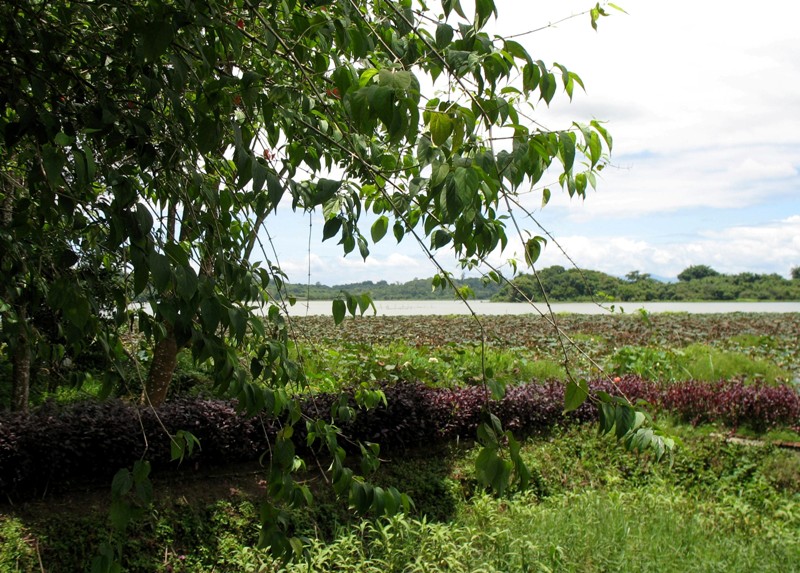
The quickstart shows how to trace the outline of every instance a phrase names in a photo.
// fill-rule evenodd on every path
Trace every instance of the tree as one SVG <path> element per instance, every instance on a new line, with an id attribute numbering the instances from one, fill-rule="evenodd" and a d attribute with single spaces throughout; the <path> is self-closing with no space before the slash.
<path id="1" fill-rule="evenodd" d="M 102 250 L 102 266 L 129 268 L 127 299 L 145 294 L 153 313 L 138 312 L 139 328 L 153 344 L 153 355 L 144 396 L 156 406 L 164 400 L 179 348 L 190 347 L 197 361 L 212 360 L 220 385 L 243 394 L 249 383 L 238 358 L 250 328 L 261 329 L 252 306 L 272 305 L 269 317 L 281 349 L 285 323 L 275 300 L 264 299 L 267 284 L 281 284 L 281 271 L 263 256 L 264 264 L 250 262 L 262 227 L 287 193 L 295 209 L 322 208 L 326 215 L 323 238 L 339 237 L 344 251 L 369 255 L 369 240 L 381 240 L 391 227 L 395 239 L 428 237 L 430 250 L 450 244 L 464 265 L 471 264 L 509 241 L 497 211 L 514 198 L 519 185 L 535 183 L 557 158 L 562 168 L 561 182 L 570 194 L 583 195 L 603 162 L 602 144 L 612 140 L 598 121 L 552 133 L 523 126 L 522 105 L 537 100 L 548 105 L 555 96 L 558 76 L 570 97 L 580 78 L 559 64 L 549 68 L 514 41 L 494 41 L 481 30 L 493 13 L 492 2 L 481 2 L 471 24 L 456 0 L 444 1 L 444 18 L 462 17 L 458 25 L 432 20 L 420 7 L 382 2 L 326 6 L 295 3 L 206 2 L 179 8 L 168 2 L 55 6 L 33 0 L 4 5 L 2 83 L 4 172 L 15 169 L 18 191 L 4 193 L 5 212 L 13 212 L 27 224 L 11 226 L 36 248 L 44 238 L 35 231 L 43 228 L 61 232 L 69 259 L 81 260 L 89 250 Z M 100 335 L 91 292 L 68 280 L 60 286 L 62 306 L 75 339 Z M 271 355 L 256 348 L 259 375 L 281 385 L 296 377 L 297 367 L 281 351 Z M 442 82 L 458 96 L 422 100 L 418 74 Z M 512 144 L 496 151 L 491 129 L 506 128 Z M 365 208 L 379 216 L 366 235 L 358 225 Z M 126 300 L 117 300 L 116 324 L 129 321 Z M 521 70 L 522 83 L 500 91 Z M 334 180 L 323 176 L 334 166 L 343 174 Z M 4 236 L 7 246 L 20 241 L 14 235 Z M 109 347 L 120 350 L 109 330 Z M 587 160 L 582 172 L 575 158 Z"/>
<path id="2" fill-rule="evenodd" d="M 696 280 L 719 275 L 719 273 L 707 265 L 695 265 L 688 267 L 676 276 L 681 281 L 685 281 Z"/>
<path id="3" fill-rule="evenodd" d="M 796 266 L 791 269 L 791 278 L 794 280 L 800 280 L 800 266 Z"/>
<path id="4" fill-rule="evenodd" d="M 99 339 L 118 368 L 128 358 L 117 330 L 133 322 L 153 348 L 144 388 L 144 401 L 155 406 L 165 400 L 180 348 L 188 348 L 197 363 L 211 363 L 219 392 L 237 397 L 243 409 L 270 409 L 285 427 L 273 447 L 270 495 L 279 502 L 300 503 L 308 491 L 290 478 L 296 465 L 291 430 L 301 419 L 292 393 L 304 384 L 302 368 L 288 353 L 289 330 L 280 297 L 267 294 L 271 284 L 280 294 L 284 275 L 260 248 L 260 232 L 287 199 L 293 209 L 321 209 L 325 216 L 323 239 L 338 238 L 344 252 L 368 257 L 370 241 L 411 236 L 429 253 L 449 245 L 464 267 L 472 267 L 509 242 L 503 215 L 518 202 L 518 188 L 537 184 L 549 168 L 560 170 L 559 182 L 570 195 L 584 196 L 611 147 L 611 137 L 597 120 L 547 132 L 528 120 L 528 108 L 551 104 L 560 85 L 570 98 L 583 81 L 563 65 L 536 60 L 516 41 L 493 37 L 482 30 L 496 11 L 492 0 L 479 0 L 470 19 L 457 0 L 442 0 L 440 13 L 411 1 L 320 2 L 231 0 L 70 3 L 18 0 L 0 5 L 0 162 L 9 185 L 2 186 L 3 215 L 12 221 L 0 234 L 1 263 L 11 271 L 0 295 L 3 342 L 20 354 L 19 367 L 24 371 L 31 338 L 29 309 L 43 305 L 58 311 L 74 352 Z M 388 497 L 363 496 L 363 481 L 344 466 L 344 450 L 337 445 L 335 425 L 308 419 L 310 435 L 331 452 L 333 486 L 361 508 L 384 506 Z M 487 485 L 498 486 L 513 464 L 524 482 L 520 457 L 502 458 L 499 427 L 484 430 Z M 104 271 L 125 273 L 125 285 L 105 300 L 74 271 L 82 260 Z M 263 543 L 288 553 L 293 549 L 275 518 L 265 521 Z M 369 298 L 352 296 L 333 304 L 336 321 L 369 306 Z M 540 237 L 525 241 L 528 263 L 537 260 Z M 149 311 L 130 309 L 136 297 L 147 299 Z M 366 232 L 362 215 L 369 209 L 376 218 Z M 586 395 L 575 382 L 570 405 Z M 112 308 L 110 325 L 101 320 L 101 307 Z M 593 26 L 604 11 L 598 6 L 590 11 Z M 423 96 L 423 87 L 433 83 L 440 91 Z"/>
<path id="5" fill-rule="evenodd" d="M 627 281 L 634 283 L 642 281 L 646 281 L 651 280 L 651 275 L 648 273 L 642 273 L 638 270 L 634 270 L 626 274 L 625 277 Z"/>

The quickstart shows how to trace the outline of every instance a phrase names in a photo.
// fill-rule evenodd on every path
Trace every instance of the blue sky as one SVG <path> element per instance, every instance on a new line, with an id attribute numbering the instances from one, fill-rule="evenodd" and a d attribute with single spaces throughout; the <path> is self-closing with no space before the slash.
<path id="1" fill-rule="evenodd" d="M 571 199 L 554 188 L 552 202 L 539 211 L 540 191 L 525 197 L 526 203 L 579 266 L 621 276 L 633 270 L 670 278 L 691 264 L 708 264 L 721 272 L 773 272 L 787 276 L 792 266 L 800 266 L 800 46 L 796 29 L 800 16 L 800 2 L 769 0 L 756 4 L 718 0 L 655 2 L 648 0 L 618 0 L 628 14 L 615 13 L 601 20 L 598 33 L 591 29 L 586 15 L 520 38 L 535 58 L 562 63 L 583 78 L 588 92 L 576 94 L 572 102 L 559 94 L 548 109 L 543 104 L 536 109 L 535 118 L 549 129 L 567 129 L 572 121 L 605 120 L 615 139 L 611 165 L 585 200 Z M 294 283 L 307 281 L 310 257 L 312 283 L 337 284 L 367 280 L 401 281 L 433 275 L 435 269 L 409 237 L 397 246 L 391 236 L 373 247 L 365 264 L 355 251 L 344 258 L 336 242 L 321 243 L 322 213 L 311 214 L 311 250 L 308 246 L 309 215 L 295 214 L 282 205 L 277 216 L 268 222 L 280 262 Z M 499 18 L 492 30 L 504 35 L 524 32 L 589 9 L 595 2 L 575 0 L 543 1 L 497 0 Z M 569 264 L 553 243 L 547 246 L 538 265 Z M 506 252 L 493 255 L 491 263 L 500 266 L 520 251 L 515 240 Z M 437 257 L 446 268 L 460 274 L 445 250 Z M 521 220 L 528 229 L 537 232 L 532 222 Z"/>

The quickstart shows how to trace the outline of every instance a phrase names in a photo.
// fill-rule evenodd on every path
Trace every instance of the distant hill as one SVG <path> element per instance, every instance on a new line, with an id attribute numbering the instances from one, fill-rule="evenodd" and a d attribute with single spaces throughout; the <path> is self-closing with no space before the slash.
<path id="1" fill-rule="evenodd" d="M 386 281 L 367 281 L 331 286 L 323 285 L 318 283 L 313 285 L 291 284 L 286 285 L 288 294 L 299 299 L 320 300 L 331 300 L 338 297 L 344 292 L 354 294 L 369 293 L 374 300 L 446 300 L 453 299 L 455 295 L 452 289 L 432 289 L 432 278 L 425 279 L 416 279 L 403 283 L 397 283 L 391 284 Z M 487 300 L 498 294 L 503 286 L 498 284 L 490 282 L 485 284 L 481 278 L 466 278 L 453 281 L 458 288 L 468 287 L 473 293 L 472 298 Z"/>
<path id="2" fill-rule="evenodd" d="M 531 274 L 522 274 L 512 280 L 513 287 L 506 284 L 501 285 L 478 278 L 463 278 L 455 281 L 457 288 L 471 288 L 471 298 L 500 301 L 542 300 L 540 281 L 551 301 L 700 301 L 755 300 L 800 301 L 800 279 L 786 279 L 776 274 L 741 273 L 733 275 L 721 274 L 704 265 L 694 265 L 680 273 L 678 282 L 657 279 L 648 274 L 634 271 L 621 278 L 597 271 L 552 266 L 538 271 L 538 279 Z M 286 284 L 288 294 L 302 300 L 332 300 L 345 293 L 356 294 L 369 293 L 373 300 L 447 300 L 456 297 L 451 289 L 432 289 L 432 277 L 391 284 L 386 281 L 368 281 L 331 286 L 323 285 Z"/>

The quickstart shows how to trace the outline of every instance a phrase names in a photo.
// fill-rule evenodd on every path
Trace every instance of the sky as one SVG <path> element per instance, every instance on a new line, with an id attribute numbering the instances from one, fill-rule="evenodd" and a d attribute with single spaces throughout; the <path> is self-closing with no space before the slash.
<path id="1" fill-rule="evenodd" d="M 535 119 L 549 129 L 567 129 L 573 121 L 604 120 L 615 141 L 610 166 L 603 171 L 596 191 L 588 191 L 585 200 L 570 197 L 553 184 L 551 201 L 542 209 L 539 190 L 524 197 L 539 223 L 553 235 L 536 266 L 571 265 L 561 249 L 581 268 L 598 270 L 620 277 L 634 270 L 668 281 L 689 265 L 706 264 L 723 273 L 776 273 L 788 277 L 792 267 L 800 265 L 800 45 L 796 22 L 800 21 L 800 2 L 768 0 L 757 4 L 717 0 L 689 1 L 617 0 L 625 14 L 607 7 L 610 17 L 600 19 L 598 32 L 591 28 L 586 14 L 518 38 L 535 59 L 561 63 L 582 77 L 587 92 L 576 91 L 572 102 L 560 91 L 548 108 L 543 103 L 535 108 Z M 390 235 L 372 247 L 365 263 L 356 251 L 345 257 L 334 239 L 321 243 L 323 214 L 295 214 L 282 205 L 276 218 L 268 223 L 275 251 L 268 256 L 279 263 L 292 282 L 343 284 L 368 280 L 398 282 L 433 276 L 436 269 L 410 237 L 398 245 Z M 499 16 L 487 29 L 505 36 L 535 30 L 591 8 L 595 2 L 579 0 L 496 0 Z M 505 252 L 493 254 L 489 262 L 509 270 L 506 261 L 522 254 L 515 240 Z M 436 257 L 445 268 L 461 276 L 452 254 L 443 248 Z M 541 235 L 533 221 L 520 219 L 525 228 Z"/>

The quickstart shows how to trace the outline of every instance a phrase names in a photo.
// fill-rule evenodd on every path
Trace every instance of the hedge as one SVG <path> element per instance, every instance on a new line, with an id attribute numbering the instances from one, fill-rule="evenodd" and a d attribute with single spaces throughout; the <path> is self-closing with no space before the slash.
<path id="1" fill-rule="evenodd" d="M 136 459 L 147 458 L 156 469 L 175 468 L 176 463 L 170 461 L 170 435 L 186 429 L 199 439 L 202 447 L 181 465 L 184 471 L 257 459 L 270 449 L 268 442 L 276 433 L 277 421 L 265 415 L 254 417 L 237 412 L 234 401 L 195 399 L 180 399 L 168 403 L 156 411 L 117 400 L 98 402 L 88 401 L 62 406 L 49 403 L 26 415 L 0 413 L 0 494 L 14 501 L 87 482 L 108 481 L 119 468 L 130 466 Z M 603 380 L 590 383 L 591 390 L 625 395 L 632 400 L 645 399 L 655 410 L 664 409 L 691 423 L 714 422 L 763 430 L 775 427 L 797 427 L 800 422 L 800 394 L 790 386 L 745 385 L 739 382 L 690 382 L 662 385 L 627 376 L 615 384 Z M 453 389 L 431 388 L 421 384 L 400 383 L 383 387 L 388 403 L 371 410 L 360 410 L 352 422 L 340 425 L 344 433 L 353 440 L 378 442 L 386 450 L 420 446 L 454 439 L 472 439 L 484 407 L 484 390 L 481 386 Z M 491 402 L 492 412 L 499 417 L 505 427 L 521 435 L 547 431 L 558 424 L 593 421 L 597 410 L 589 401 L 567 416 L 562 415 L 564 383 L 557 382 L 509 387 L 503 400 Z M 337 395 L 323 394 L 304 399 L 302 410 L 308 416 L 329 412 Z M 300 449 L 305 442 L 305 432 L 300 423 L 295 441 Z"/>

